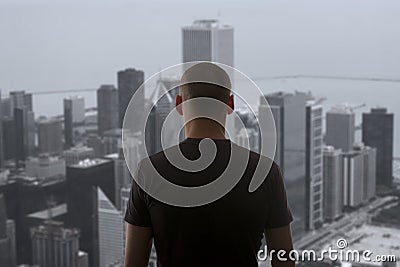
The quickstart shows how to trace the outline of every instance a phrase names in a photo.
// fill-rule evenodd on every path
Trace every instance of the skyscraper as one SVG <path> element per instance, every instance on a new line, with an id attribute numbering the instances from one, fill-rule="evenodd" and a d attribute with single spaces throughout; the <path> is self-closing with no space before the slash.
<path id="1" fill-rule="evenodd" d="M 323 222 L 323 158 L 322 154 L 323 136 L 322 118 L 323 114 L 322 106 L 314 103 L 316 102 L 312 100 L 307 103 L 306 110 L 306 174 L 305 178 L 306 184 L 306 217 L 305 224 L 307 230 L 312 230 L 321 226 Z"/>
<path id="2" fill-rule="evenodd" d="M 26 156 L 33 155 L 35 148 L 35 125 L 33 109 L 32 104 L 32 95 L 24 92 L 26 91 L 11 91 L 10 94 L 10 112 L 12 115 L 15 122 L 16 130 L 16 146 L 15 148 L 17 161 L 24 160 Z"/>
<path id="3" fill-rule="evenodd" d="M 80 96 L 72 96 L 70 97 L 64 98 L 64 131 L 65 147 L 70 148 L 74 143 L 74 126 L 77 125 L 83 124 L 85 119 L 85 105 L 84 98 Z"/>
<path id="4" fill-rule="evenodd" d="M 32 99 L 32 95 L 23 91 L 13 91 L 11 92 L 10 93 L 10 107 L 11 115 L 15 108 L 20 108 L 24 107 L 25 108 L 29 111 L 33 111 Z"/>
<path id="5" fill-rule="evenodd" d="M 152 129 L 148 128 L 151 146 L 150 153 L 154 153 L 158 152 L 162 150 L 161 135 L 165 120 L 170 112 L 175 108 L 175 100 L 170 91 L 167 90 L 172 89 L 167 87 L 161 78 L 157 82 L 156 88 L 150 98 L 151 99 L 150 103 L 155 103 L 151 111 L 151 115 L 148 120 L 149 125 L 152 125 Z M 170 137 L 170 138 L 174 137 L 174 131 L 166 134 L 167 138 Z M 178 129 L 179 125 L 177 121 L 177 125 L 172 129 Z M 172 126 L 170 125 L 164 129 L 168 130 Z"/>
<path id="6" fill-rule="evenodd" d="M 306 103 L 309 97 L 306 93 L 296 92 L 294 94 L 281 92 L 277 92 L 264 96 L 269 104 L 276 124 L 277 138 L 277 145 L 275 159 L 280 166 L 284 177 L 287 190 L 288 201 L 294 216 L 294 221 L 292 225 L 293 229 L 293 236 L 295 240 L 300 237 L 304 230 L 306 211 L 305 185 L 306 147 Z"/>
<path id="7" fill-rule="evenodd" d="M 3 137 L 3 109 L 2 104 L 1 89 L 0 92 L 0 170 L 3 166 L 4 160 L 4 154 Z"/>
<path id="8" fill-rule="evenodd" d="M 127 68 L 129 69 L 122 70 L 117 73 L 118 87 L 119 116 L 119 127 L 122 128 L 123 124 L 123 120 L 129 103 L 132 97 L 137 91 L 139 87 L 143 84 L 144 80 L 144 72 L 133 68 Z M 141 90 L 135 98 L 133 105 L 138 108 L 135 110 L 144 110 L 144 106 L 145 100 L 144 90 Z M 133 131 L 140 131 L 140 127 L 142 120 L 142 113 L 138 112 L 134 114 L 133 119 L 137 123 L 138 127 Z"/>
<path id="9" fill-rule="evenodd" d="M 12 246 L 16 244 L 14 243 L 13 245 L 13 238 L 15 242 L 15 236 L 13 237 L 10 236 L 10 231 L 8 231 L 6 208 L 3 194 L 0 194 L 0 266 L 8 266 L 12 267 L 16 266 L 15 251 L 15 247 Z"/>
<path id="10" fill-rule="evenodd" d="M 98 129 L 99 135 L 102 136 L 105 131 L 117 128 L 119 127 L 119 121 L 118 98 L 118 91 L 114 85 L 101 85 L 97 92 Z"/>
<path id="11" fill-rule="evenodd" d="M 11 117 L 7 117 L 9 118 L 3 118 L 2 123 L 3 141 L 3 145 L 2 150 L 4 154 L 4 160 L 7 160 L 14 159 L 16 154 L 16 135 L 15 130 L 16 132 L 15 122 L 13 118 Z"/>
<path id="12" fill-rule="evenodd" d="M 349 207 L 354 208 L 366 202 L 375 196 L 376 164 L 376 149 L 361 144 L 355 145 L 353 150 L 343 154 L 343 168 L 344 172 L 343 181 L 343 205 Z"/>
<path id="13" fill-rule="evenodd" d="M 123 226 L 124 222 L 123 217 L 120 212 L 108 198 L 99 187 L 97 189 L 98 213 L 98 224 L 99 246 L 99 266 L 107 266 L 115 262 L 123 262 L 124 252 Z"/>
<path id="14" fill-rule="evenodd" d="M 376 181 L 377 185 L 391 186 L 393 179 L 393 147 L 394 125 L 394 115 L 391 113 L 387 113 L 387 108 L 373 108 L 370 113 L 363 113 L 362 118 L 362 141 L 369 146 L 377 149 L 376 162 L 377 165 L 376 170 Z"/>
<path id="15" fill-rule="evenodd" d="M 234 32 L 233 27 L 226 25 L 220 25 L 219 20 L 195 20 L 193 24 L 182 28 L 182 62 L 199 61 L 212 61 L 225 64 L 234 67 Z"/>
<path id="16" fill-rule="evenodd" d="M 351 107 L 347 106 L 336 106 L 331 109 L 326 115 L 326 144 L 334 147 L 337 149 L 342 149 L 343 153 L 352 150 L 355 139 L 355 115 Z"/>
<path id="17" fill-rule="evenodd" d="M 98 209 L 98 186 L 104 193 L 108 199 L 115 200 L 114 165 L 111 160 L 102 159 L 84 160 L 78 164 L 67 167 L 67 196 L 68 214 L 67 218 L 68 226 L 72 227 L 76 227 L 81 230 L 80 235 L 80 247 L 89 254 L 89 265 L 92 267 L 100 266 L 99 261 L 100 257 L 99 252 L 99 232 Z"/>
<path id="18" fill-rule="evenodd" d="M 79 233 L 78 229 L 72 228 L 64 228 L 63 223 L 54 221 L 47 221 L 42 225 L 31 229 L 32 253 L 33 264 L 36 264 L 41 267 L 78 267 L 79 239 Z"/>
<path id="19" fill-rule="evenodd" d="M 328 146 L 323 149 L 323 206 L 324 219 L 328 221 L 332 221 L 338 218 L 342 215 L 343 211 L 343 163 L 342 154 L 341 150 L 335 150 L 335 148 L 331 146 Z"/>
<path id="20" fill-rule="evenodd" d="M 114 164 L 115 176 L 115 202 L 114 200 L 115 205 L 118 210 L 122 210 L 123 208 L 121 205 L 121 189 L 123 188 L 130 187 L 131 179 L 132 179 L 127 165 L 125 159 L 122 148 L 121 147 L 119 153 L 111 154 L 112 155 L 107 155 L 106 158 L 109 159 L 113 160 Z"/>
<path id="21" fill-rule="evenodd" d="M 51 119 L 40 119 L 37 125 L 38 129 L 38 138 L 39 152 L 42 153 L 56 154 L 60 153 L 63 149 L 62 136 L 63 136 L 62 123 L 61 121 L 53 118 Z"/>

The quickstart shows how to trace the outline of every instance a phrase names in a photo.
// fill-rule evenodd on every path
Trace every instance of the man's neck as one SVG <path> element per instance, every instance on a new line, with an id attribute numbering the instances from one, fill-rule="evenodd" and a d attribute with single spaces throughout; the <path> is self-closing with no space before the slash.
<path id="1" fill-rule="evenodd" d="M 208 120 L 196 119 L 186 124 L 185 129 L 185 134 L 187 138 L 200 138 L 221 139 L 226 139 L 225 132 L 225 128 L 219 124 L 215 122 Z"/>

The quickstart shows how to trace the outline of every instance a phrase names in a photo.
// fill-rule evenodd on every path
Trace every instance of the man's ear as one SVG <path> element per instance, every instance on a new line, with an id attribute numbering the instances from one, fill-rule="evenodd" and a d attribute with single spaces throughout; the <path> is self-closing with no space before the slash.
<path id="1" fill-rule="evenodd" d="M 181 117 L 183 115 L 182 108 L 182 96 L 178 94 L 177 96 L 176 94 L 176 109 L 179 115 L 180 113 Z"/>
<path id="2" fill-rule="evenodd" d="M 232 93 L 229 97 L 228 103 L 227 103 L 229 108 L 228 109 L 228 113 L 229 115 L 233 113 L 234 109 L 234 97 Z"/>

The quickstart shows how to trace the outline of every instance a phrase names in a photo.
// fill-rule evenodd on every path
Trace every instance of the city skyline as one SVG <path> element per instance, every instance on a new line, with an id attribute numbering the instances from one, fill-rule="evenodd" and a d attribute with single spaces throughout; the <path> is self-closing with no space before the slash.
<path id="1" fill-rule="evenodd" d="M 0 156 L 0 250 L 5 251 L 8 257 L 0 258 L 0 262 L 39 263 L 46 266 L 57 257 L 47 250 L 58 247 L 59 238 L 71 245 L 64 252 L 73 262 L 67 266 L 99 267 L 123 264 L 125 229 L 123 218 L 132 176 L 125 161 L 125 156 L 136 164 L 146 155 L 142 147 L 150 146 L 151 154 L 160 150 L 161 127 L 168 113 L 173 109 L 179 79 L 160 76 L 154 91 L 139 91 L 148 76 L 155 75 L 154 66 L 133 60 L 126 54 L 127 59 L 111 64 L 112 73 L 96 81 L 96 93 L 91 92 L 92 96 L 69 94 L 51 97 L 62 112 L 45 116 L 36 113 L 35 91 L 26 86 L 20 90 L 7 90 L 9 96 L 2 94 L 0 100 L 0 143 L 2 152 Z M 358 90 L 338 97 L 331 91 L 324 94 L 322 89 L 312 88 L 303 81 L 311 78 L 292 78 L 258 81 L 269 85 L 262 88 L 262 97 L 248 103 L 260 113 L 253 113 L 240 107 L 235 110 L 244 124 L 244 129 L 234 122 L 234 135 L 230 138 L 240 144 L 245 144 L 246 130 L 250 135 L 250 149 L 259 152 L 262 141 L 258 121 L 262 110 L 271 110 L 276 128 L 277 144 L 275 158 L 283 174 L 294 219 L 292 226 L 295 247 L 320 249 L 345 232 L 355 239 L 359 227 L 382 227 L 386 230 L 400 225 L 400 218 L 390 219 L 400 206 L 400 179 L 393 179 L 393 167 L 384 161 L 399 160 L 400 138 L 395 135 L 399 126 L 400 108 L 393 108 L 395 96 L 379 109 L 360 96 Z M 213 60 L 237 66 L 236 62 L 253 76 L 264 77 L 271 71 L 246 67 L 243 47 L 237 52 L 237 31 L 243 29 L 240 23 L 227 23 L 223 20 L 190 19 L 179 25 L 180 38 L 171 38 L 175 44 L 182 43 L 182 57 L 176 58 L 175 63 L 196 60 Z M 148 121 L 150 129 L 143 144 L 140 137 L 145 136 L 140 127 L 144 120 L 142 113 L 135 114 L 133 127 L 121 127 L 131 97 L 138 91 L 141 100 L 133 103 L 143 111 L 155 104 Z M 369 81 L 373 88 L 390 84 L 392 91 L 396 82 Z M 319 82 L 324 81 L 333 89 L 339 80 L 313 78 Z M 364 67 L 362 75 L 375 75 L 374 68 Z M 98 74 L 81 82 L 80 89 L 91 83 Z M 342 75 L 333 67 L 329 70 L 329 75 Z M 255 66 L 261 62 L 250 55 L 248 63 L 254 60 Z M 359 75 L 348 68 L 345 72 L 350 76 Z M 301 68 L 289 67 L 284 72 L 289 73 Z M 151 264 L 155 264 L 156 254 L 153 249 Z M 129 147 L 125 146 L 123 138 L 130 138 Z M 169 89 L 173 89 L 154 103 L 154 99 L 164 94 Z M 12 87 L 6 78 L 4 83 L 7 88 Z M 270 106 L 262 105 L 264 97 Z M 282 66 L 278 66 L 276 73 L 280 73 Z M 113 74 L 113 82 L 106 81 Z M 383 94 L 378 101 L 388 97 Z M 344 103 L 340 97 L 351 101 Z M 229 47 L 221 53 L 221 47 Z M 384 164 L 384 171 L 378 169 Z M 198 46 L 199 41 L 206 46 Z M 0 62 L 0 73 L 3 67 Z"/>

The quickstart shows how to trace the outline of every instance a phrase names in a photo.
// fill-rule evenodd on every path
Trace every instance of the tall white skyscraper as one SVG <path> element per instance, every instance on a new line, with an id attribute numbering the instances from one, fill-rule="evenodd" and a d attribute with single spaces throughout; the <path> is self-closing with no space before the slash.
<path id="1" fill-rule="evenodd" d="M 120 212 L 112 203 L 103 192 L 99 187 L 98 190 L 98 224 L 99 246 L 99 266 L 107 266 L 113 263 L 119 262 L 123 262 L 124 253 L 123 236 L 123 218 Z"/>
<path id="2" fill-rule="evenodd" d="M 182 62 L 199 61 L 212 61 L 222 63 L 230 66 L 234 66 L 234 30 L 232 26 L 226 25 L 220 25 L 219 20 L 195 20 L 193 24 L 182 28 Z"/>
<path id="3" fill-rule="evenodd" d="M 323 219 L 323 158 L 322 154 L 323 134 L 322 120 L 323 114 L 323 110 L 321 105 L 317 104 L 313 99 L 307 102 L 306 113 L 306 221 L 306 230 L 312 230 L 322 225 Z"/>

